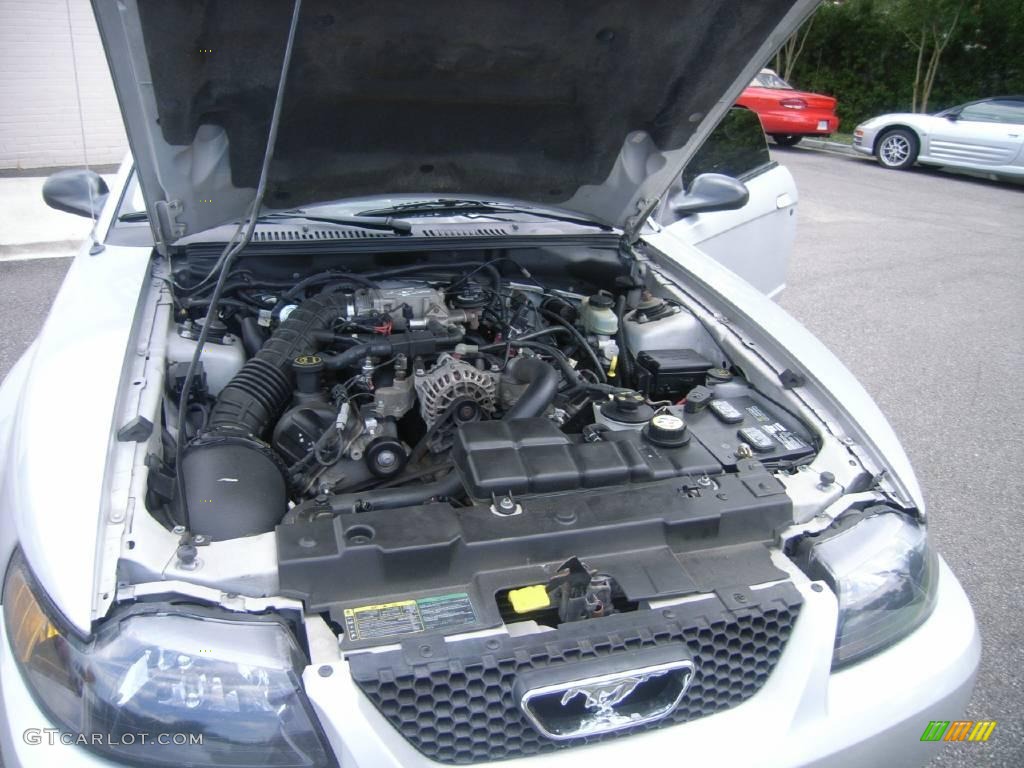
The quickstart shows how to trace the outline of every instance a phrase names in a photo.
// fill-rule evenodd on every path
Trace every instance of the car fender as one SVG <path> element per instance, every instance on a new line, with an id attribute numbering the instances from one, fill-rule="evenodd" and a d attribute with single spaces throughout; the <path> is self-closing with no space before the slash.
<path id="1" fill-rule="evenodd" d="M 879 141 L 883 134 L 894 129 L 904 129 L 912 132 L 917 137 L 919 153 L 923 154 L 925 150 L 925 141 L 928 133 L 919 126 L 914 124 L 910 120 L 902 119 L 902 117 L 888 121 L 877 128 L 873 128 L 874 132 L 874 136 L 871 148 L 872 154 L 876 154 Z"/>
<path id="2" fill-rule="evenodd" d="M 150 270 L 150 248 L 108 246 L 91 256 L 87 242 L 74 260 L 37 339 L 4 384 L 0 407 L 0 530 L 0 555 L 5 561 L 15 543 L 21 547 L 38 581 L 65 618 L 82 633 L 88 633 L 91 624 L 100 526 L 107 495 L 106 469 L 115 431 L 114 414 L 125 363 L 133 351 L 130 344 L 137 311 Z"/>
<path id="3" fill-rule="evenodd" d="M 8 461 L 13 434 L 16 429 L 17 417 L 21 399 L 37 345 L 34 340 L 14 364 L 0 384 L 0 499 L 4 498 L 4 487 L 12 479 L 12 463 Z M 11 555 L 17 544 L 17 536 L 11 512 L 14 506 L 0 503 L 0 573 L 4 572 Z"/>
<path id="4" fill-rule="evenodd" d="M 671 274 L 672 279 L 703 304 L 718 329 L 708 328 L 720 343 L 739 344 L 754 356 L 747 377 L 766 375 L 777 381 L 786 370 L 798 381 L 784 390 L 827 422 L 827 429 L 877 480 L 878 486 L 898 499 L 904 506 L 916 508 L 921 515 L 925 514 L 924 498 L 909 460 L 893 429 L 875 402 L 855 377 L 823 343 L 780 306 L 736 274 L 666 229 L 641 238 L 654 249 L 656 262 Z"/>

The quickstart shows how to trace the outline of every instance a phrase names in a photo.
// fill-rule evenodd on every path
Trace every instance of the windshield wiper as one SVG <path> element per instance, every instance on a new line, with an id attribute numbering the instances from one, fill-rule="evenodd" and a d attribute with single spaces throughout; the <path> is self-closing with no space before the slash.
<path id="1" fill-rule="evenodd" d="M 301 212 L 292 212 L 288 213 L 273 213 L 260 216 L 257 221 L 262 222 L 276 222 L 297 219 L 356 227 L 368 229 L 388 230 L 400 234 L 409 234 L 412 230 L 412 225 L 405 221 L 395 220 L 388 216 L 382 218 L 358 216 L 321 216 L 311 215 Z"/>
<path id="2" fill-rule="evenodd" d="M 385 217 L 389 218 L 427 214 L 522 214 L 598 228 L 608 231 L 613 230 L 611 226 L 590 219 L 545 211 L 525 206 L 518 206 L 502 203 L 465 199 L 437 199 L 399 204 L 384 208 L 367 210 L 359 213 L 359 217 Z"/>

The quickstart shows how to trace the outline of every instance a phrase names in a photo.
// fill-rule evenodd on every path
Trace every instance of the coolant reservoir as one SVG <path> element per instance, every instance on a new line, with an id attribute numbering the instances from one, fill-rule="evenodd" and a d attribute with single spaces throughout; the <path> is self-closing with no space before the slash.
<path id="1" fill-rule="evenodd" d="M 605 293 L 598 293 L 582 300 L 580 307 L 580 319 L 585 329 L 590 333 L 601 336 L 614 336 L 618 330 L 618 319 L 613 309 L 614 301 L 612 297 Z"/>
<path id="2" fill-rule="evenodd" d="M 645 350 L 667 350 L 692 349 L 708 360 L 718 365 L 723 359 L 720 349 L 697 318 L 684 308 L 647 295 L 635 310 L 624 317 L 624 334 L 628 347 L 635 356 Z"/>
<path id="3" fill-rule="evenodd" d="M 201 358 L 203 369 L 206 375 L 208 391 L 212 395 L 217 395 L 245 363 L 245 353 L 240 340 L 234 335 L 227 333 L 222 323 L 216 320 L 217 326 L 211 328 Z M 167 349 L 167 359 L 169 364 L 190 362 L 194 354 L 200 329 L 198 323 L 171 327 L 169 334 Z"/>

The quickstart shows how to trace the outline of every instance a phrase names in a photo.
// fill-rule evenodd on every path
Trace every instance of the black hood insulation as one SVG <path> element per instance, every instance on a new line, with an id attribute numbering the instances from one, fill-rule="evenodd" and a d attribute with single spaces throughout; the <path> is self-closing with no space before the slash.
<path id="1" fill-rule="evenodd" d="M 644 130 L 661 151 L 682 147 L 796 0 L 518 0 L 436 0 L 422 5 L 393 0 L 308 0 L 303 5 L 268 195 L 270 207 L 390 192 L 477 193 L 551 203 L 569 200 L 581 186 L 605 183 L 629 134 Z M 274 0 L 138 0 L 162 136 L 171 145 L 189 146 L 204 123 L 225 128 L 234 187 L 253 187 L 258 176 L 291 6 Z M 650 173 L 651 168 L 630 170 L 630 176 Z"/>

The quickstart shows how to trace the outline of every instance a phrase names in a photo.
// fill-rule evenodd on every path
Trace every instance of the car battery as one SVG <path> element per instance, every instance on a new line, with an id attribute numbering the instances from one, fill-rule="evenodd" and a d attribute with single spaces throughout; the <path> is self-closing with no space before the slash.
<path id="1" fill-rule="evenodd" d="M 670 400 L 674 403 L 683 398 L 687 392 L 695 386 L 704 383 L 707 372 L 713 364 L 692 349 L 662 349 L 660 350 L 644 350 L 638 353 L 636 360 L 639 389 L 647 394 L 648 398 L 653 401 Z"/>
<path id="2" fill-rule="evenodd" d="M 792 416 L 766 402 L 750 388 L 731 386 L 728 395 L 720 392 L 721 388 L 716 387 L 699 411 L 685 413 L 685 420 L 691 434 L 728 469 L 734 467 L 738 459 L 748 457 L 767 463 L 798 460 L 815 454 L 814 442 L 807 430 Z"/>

